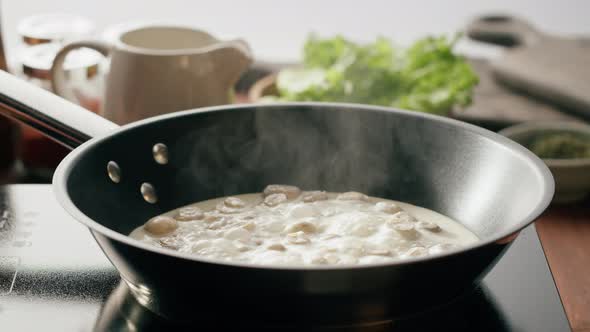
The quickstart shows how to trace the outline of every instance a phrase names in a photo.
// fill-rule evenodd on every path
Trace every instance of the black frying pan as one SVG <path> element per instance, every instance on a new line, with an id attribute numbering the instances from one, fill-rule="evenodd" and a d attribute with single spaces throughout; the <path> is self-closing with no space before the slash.
<path id="1" fill-rule="evenodd" d="M 126 282 L 139 302 L 153 311 L 174 319 L 185 320 L 231 316 L 235 319 L 260 319 L 279 322 L 293 320 L 340 322 L 388 318 L 424 310 L 451 300 L 478 283 L 499 258 L 519 232 L 541 214 L 552 198 L 554 186 L 551 174 L 542 161 L 522 147 L 505 138 L 475 126 L 437 116 L 378 107 L 345 104 L 299 103 L 268 105 L 225 106 L 181 112 L 153 118 L 120 127 L 60 98 L 1 72 L 0 77 L 0 105 L 4 113 L 30 124 L 74 150 L 57 168 L 53 183 L 57 199 L 71 215 L 88 227 L 100 246 Z M 213 261 L 147 245 L 126 236 L 152 216 L 192 202 L 221 196 L 260 191 L 268 183 L 288 183 L 307 189 L 322 189 L 330 191 L 361 191 L 371 195 L 404 201 L 434 210 L 458 220 L 478 235 L 482 242 L 441 256 L 362 266 L 292 268 L 252 266 L 247 264 Z M 107 165 L 112 161 L 119 165 L 120 177 L 116 183 L 108 176 Z M 159 143 L 167 146 L 167 158 L 154 158 L 153 147 Z M 116 179 L 115 168 L 111 162 L 111 176 Z"/>

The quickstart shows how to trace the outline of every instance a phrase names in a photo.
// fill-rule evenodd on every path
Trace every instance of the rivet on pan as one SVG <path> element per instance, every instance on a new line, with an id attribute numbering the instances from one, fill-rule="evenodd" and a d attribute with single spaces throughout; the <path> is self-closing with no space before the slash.
<path id="1" fill-rule="evenodd" d="M 109 178 L 115 183 L 119 183 L 121 179 L 121 171 L 119 166 L 116 162 L 112 161 L 109 161 L 107 165 L 107 170 Z"/>
<path id="2" fill-rule="evenodd" d="M 157 202 L 157 197 L 155 188 L 149 183 L 145 182 L 140 186 L 140 191 L 145 201 L 153 204 Z"/>
<path id="3" fill-rule="evenodd" d="M 158 143 L 154 145 L 152 150 L 155 161 L 160 164 L 167 164 L 168 162 L 168 151 L 167 146 L 161 143 Z"/>

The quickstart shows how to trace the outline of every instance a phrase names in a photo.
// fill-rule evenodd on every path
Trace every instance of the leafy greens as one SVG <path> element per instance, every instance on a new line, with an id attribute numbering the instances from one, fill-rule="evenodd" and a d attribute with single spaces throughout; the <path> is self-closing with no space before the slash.
<path id="1" fill-rule="evenodd" d="M 470 104 L 474 87 L 478 82 L 478 77 L 468 63 L 461 57 L 454 54 L 452 50 L 457 38 L 449 39 L 445 37 L 429 37 L 418 40 L 407 49 L 396 49 L 386 38 L 379 38 L 368 44 L 358 44 L 350 41 L 341 36 L 328 39 L 320 39 L 312 35 L 307 40 L 304 47 L 303 68 L 283 69 L 277 76 L 278 101 L 332 101 L 384 105 L 439 114 L 446 114 L 455 106 L 465 106 Z"/>

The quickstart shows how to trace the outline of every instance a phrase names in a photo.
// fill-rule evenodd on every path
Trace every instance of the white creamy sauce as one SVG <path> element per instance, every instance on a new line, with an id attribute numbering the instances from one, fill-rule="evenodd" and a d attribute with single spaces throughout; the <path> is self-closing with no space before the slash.
<path id="1" fill-rule="evenodd" d="M 212 259 L 266 265 L 288 265 L 293 266 L 312 265 L 364 264 L 390 261 L 435 254 L 476 242 L 478 238 L 461 224 L 433 211 L 405 203 L 366 196 L 355 192 L 344 193 L 302 192 L 291 186 L 271 185 L 261 194 L 246 194 L 203 201 L 174 210 L 153 218 L 132 232 L 131 237 L 153 245 Z"/>

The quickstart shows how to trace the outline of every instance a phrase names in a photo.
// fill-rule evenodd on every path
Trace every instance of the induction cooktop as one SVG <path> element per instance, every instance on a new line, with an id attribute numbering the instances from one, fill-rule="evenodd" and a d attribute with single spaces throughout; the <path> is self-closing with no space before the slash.
<path id="1" fill-rule="evenodd" d="M 225 319 L 213 321 L 195 311 L 194 323 L 186 325 L 167 320 L 145 309 L 135 301 L 113 267 L 105 257 L 87 229 L 64 212 L 55 199 L 49 185 L 14 185 L 0 187 L 0 331 L 170 331 L 255 330 L 298 331 L 534 331 L 571 331 L 534 226 L 525 229 L 497 265 L 491 270 L 481 286 L 443 307 L 405 318 L 353 324 L 318 326 L 306 323 L 304 317 L 294 317 L 293 323 L 285 326 L 268 326 L 263 320 L 244 323 L 232 318 L 230 312 Z"/>

